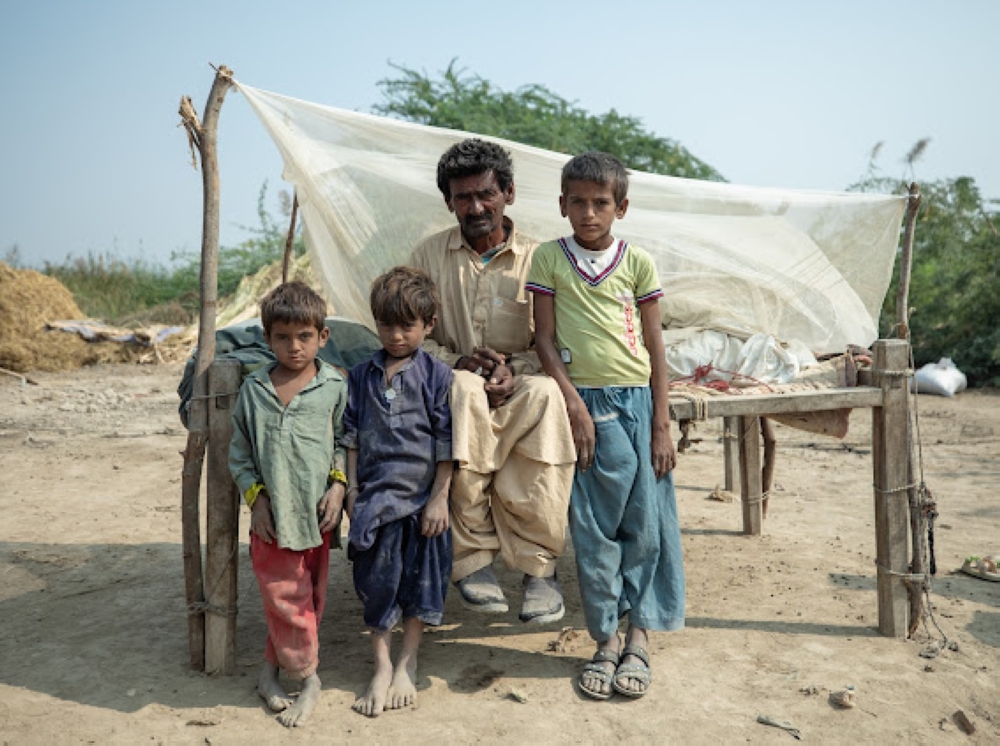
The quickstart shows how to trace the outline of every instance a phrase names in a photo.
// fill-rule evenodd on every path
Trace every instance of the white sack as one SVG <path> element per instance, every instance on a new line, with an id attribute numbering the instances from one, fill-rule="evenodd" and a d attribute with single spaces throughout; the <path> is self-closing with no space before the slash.
<path id="1" fill-rule="evenodd" d="M 923 393 L 951 397 L 967 387 L 967 379 L 965 374 L 958 369 L 950 358 L 943 357 L 936 363 L 929 363 L 916 370 L 911 388 L 919 393 Z"/>
<path id="2" fill-rule="evenodd" d="M 616 235 L 641 245 L 652 254 L 667 295 L 661 303 L 663 325 L 668 328 L 700 327 L 730 332 L 745 338 L 761 332 L 783 340 L 797 339 L 816 352 L 839 352 L 849 344 L 868 346 L 877 336 L 877 317 L 890 280 L 906 198 L 901 196 L 810 192 L 755 188 L 634 172 L 631 177 L 629 214 L 615 226 Z M 284 177 L 297 191 L 313 264 L 339 314 L 372 324 L 366 296 L 372 279 L 391 266 L 406 261 L 413 246 L 425 236 L 456 224 L 436 187 L 436 164 L 443 151 L 470 134 L 321 106 L 240 85 L 240 89 L 274 140 L 284 160 Z M 546 241 L 571 231 L 557 209 L 561 168 L 569 156 L 493 138 L 512 151 L 515 167 L 516 203 L 508 210 L 522 234 Z"/>

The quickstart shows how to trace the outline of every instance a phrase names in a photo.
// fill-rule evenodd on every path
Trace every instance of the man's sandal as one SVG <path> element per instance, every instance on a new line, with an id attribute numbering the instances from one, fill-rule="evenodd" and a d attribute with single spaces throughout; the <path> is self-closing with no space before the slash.
<path id="1" fill-rule="evenodd" d="M 646 649 L 638 645 L 626 645 L 621 652 L 621 658 L 631 655 L 642 661 L 642 665 L 632 664 L 621 664 L 616 669 L 612 682 L 613 689 L 623 695 L 634 698 L 643 697 L 647 692 L 651 683 L 651 671 L 649 667 L 649 657 Z M 634 690 L 627 687 L 626 683 L 629 679 L 638 681 L 645 686 L 640 690 Z"/>
<path id="2" fill-rule="evenodd" d="M 601 665 L 610 662 L 617 670 L 621 657 L 617 651 L 606 649 L 598 649 L 591 660 L 584 667 L 583 672 L 578 680 L 578 687 L 582 693 L 589 697 L 599 700 L 608 700 L 612 695 L 614 691 L 603 692 L 588 688 L 584 683 L 584 677 L 588 674 L 600 681 L 601 684 L 613 684 L 614 671 L 609 671 Z"/>

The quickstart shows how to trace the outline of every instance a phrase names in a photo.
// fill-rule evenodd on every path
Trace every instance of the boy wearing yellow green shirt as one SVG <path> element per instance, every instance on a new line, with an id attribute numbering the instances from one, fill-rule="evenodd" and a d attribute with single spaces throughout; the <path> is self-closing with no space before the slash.
<path id="1" fill-rule="evenodd" d="M 646 630 L 677 630 L 684 626 L 685 583 L 672 471 L 676 454 L 670 435 L 668 381 L 658 305 L 662 291 L 654 263 L 645 251 L 611 235 L 612 224 L 626 215 L 628 176 L 621 162 L 609 154 L 593 152 L 572 158 L 563 169 L 560 208 L 572 225 L 573 235 L 537 247 L 526 286 L 534 295 L 535 344 L 543 369 L 557 382 L 565 400 L 578 457 L 570 504 L 570 528 L 576 555 L 580 591 L 588 629 L 599 649 L 578 680 L 581 692 L 596 699 L 608 699 L 616 691 L 628 697 L 643 697 L 651 682 Z M 619 636 L 619 619 L 630 617 L 623 648 Z"/>

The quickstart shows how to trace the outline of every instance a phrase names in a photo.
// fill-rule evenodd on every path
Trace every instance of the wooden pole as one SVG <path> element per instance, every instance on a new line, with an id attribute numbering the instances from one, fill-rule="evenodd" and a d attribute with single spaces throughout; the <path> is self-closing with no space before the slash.
<path id="1" fill-rule="evenodd" d="M 283 260 L 282 279 L 282 284 L 288 283 L 288 279 L 290 260 L 293 246 L 298 205 L 296 192 L 293 197 L 293 201 L 291 209 L 290 223 L 285 245 Z"/>
<path id="2" fill-rule="evenodd" d="M 724 474 L 725 490 L 733 493 L 739 484 L 739 459 L 738 444 L 739 418 L 734 416 L 723 417 Z"/>
<path id="3" fill-rule="evenodd" d="M 768 510 L 770 495 L 773 485 L 773 479 L 776 461 L 776 455 L 777 443 L 774 428 L 769 418 L 761 416 L 760 421 L 763 444 L 762 493 L 762 518 L 766 518 Z"/>
<path id="4" fill-rule="evenodd" d="M 914 181 L 908 188 L 909 197 L 904 220 L 904 233 L 896 302 L 896 313 L 897 321 L 896 326 L 897 338 L 909 340 L 909 320 L 908 297 L 911 276 L 912 254 L 916 219 L 922 199 L 918 185 Z"/>
<path id="5" fill-rule="evenodd" d="M 200 282 L 200 309 L 198 343 L 188 421 L 188 437 L 182 474 L 182 539 L 189 632 L 189 654 L 191 666 L 197 670 L 204 670 L 205 654 L 204 582 L 202 572 L 199 499 L 201 477 L 208 434 L 207 409 L 208 382 L 207 371 L 215 353 L 215 323 L 217 296 L 220 190 L 216 148 L 218 119 L 225 94 L 233 83 L 231 70 L 222 65 L 218 70 L 205 107 L 203 122 L 200 122 L 188 96 L 181 99 L 180 113 L 192 147 L 198 150 L 202 166 L 203 184 L 203 225 Z"/>
<path id="6" fill-rule="evenodd" d="M 235 672 L 236 652 L 236 626 L 238 566 L 237 558 L 239 511 L 239 497 L 228 467 L 229 444 L 232 438 L 232 407 L 241 383 L 241 364 L 234 360 L 217 360 L 209 368 L 209 404 L 208 409 L 209 435 L 207 455 L 206 553 L 205 572 L 206 598 L 205 639 L 205 673 L 230 675 Z"/>
<path id="7" fill-rule="evenodd" d="M 738 444 L 740 468 L 740 478 L 744 534 L 757 536 L 761 535 L 762 521 L 761 460 L 760 451 L 760 425 L 758 416 L 740 416 L 738 431 L 739 437 Z"/>
<path id="8" fill-rule="evenodd" d="M 878 608 L 880 633 L 888 636 L 905 637 L 907 633 L 907 551 L 909 460 L 911 434 L 909 426 L 909 346 L 905 340 L 879 340 L 873 346 L 873 380 L 883 391 L 882 406 L 873 408 L 872 425 Z"/>

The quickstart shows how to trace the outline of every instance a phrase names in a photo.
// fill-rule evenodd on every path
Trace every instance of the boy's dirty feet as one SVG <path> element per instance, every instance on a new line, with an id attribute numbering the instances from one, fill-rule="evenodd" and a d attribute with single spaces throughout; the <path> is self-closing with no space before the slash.
<path id="1" fill-rule="evenodd" d="M 278 714 L 277 719 L 281 724 L 287 727 L 300 727 L 306 724 L 321 696 L 321 682 L 317 674 L 313 674 L 302 681 L 302 688 L 294 703 Z"/>
<path id="2" fill-rule="evenodd" d="M 278 667 L 266 660 L 259 676 L 257 687 L 257 692 L 271 710 L 275 712 L 281 712 L 291 706 L 293 699 L 283 690 L 278 682 Z"/>
<path id="3" fill-rule="evenodd" d="M 594 699 L 603 700 L 609 699 L 613 695 L 612 682 L 620 659 L 619 650 L 620 643 L 617 633 L 613 638 L 598 644 L 598 648 L 590 662 L 586 664 L 579 680 L 578 685 L 582 693 Z"/>
<path id="4" fill-rule="evenodd" d="M 389 632 L 376 632 L 371 632 L 373 650 L 375 661 L 375 672 L 364 695 L 358 698 L 352 706 L 352 710 L 369 717 L 377 717 L 385 708 L 389 689 L 393 679 L 393 671 L 390 655 L 390 645 Z"/>
<path id="5" fill-rule="evenodd" d="M 399 709 L 411 706 L 416 703 L 416 679 L 418 652 L 424 629 L 424 623 L 416 618 L 409 618 L 404 621 L 402 649 L 397 660 L 392 681 L 387 696 L 386 709 Z"/>
<path id="6" fill-rule="evenodd" d="M 651 681 L 651 670 L 649 666 L 649 658 L 647 650 L 648 643 L 646 629 L 630 626 L 626 635 L 625 645 L 622 651 L 622 658 L 613 679 L 613 689 L 621 694 L 634 698 L 642 697 L 648 691 Z"/>

